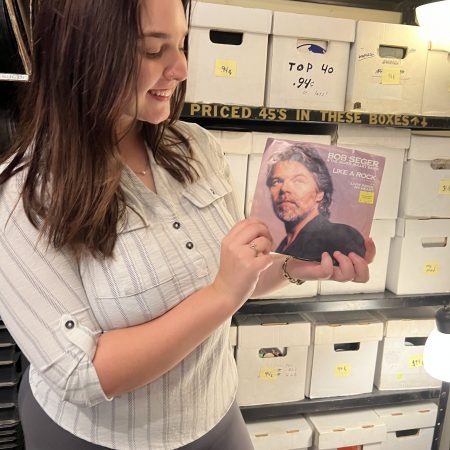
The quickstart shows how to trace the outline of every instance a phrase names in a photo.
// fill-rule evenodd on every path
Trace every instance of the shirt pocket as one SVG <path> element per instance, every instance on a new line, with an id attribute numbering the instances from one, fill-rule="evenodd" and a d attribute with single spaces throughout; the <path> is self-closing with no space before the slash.
<path id="1" fill-rule="evenodd" d="M 211 219 L 215 220 L 222 230 L 222 234 L 227 232 L 234 224 L 234 220 L 227 206 L 226 196 L 232 196 L 232 187 L 228 181 L 214 174 L 206 178 L 202 178 L 187 187 L 182 194 L 189 202 L 202 212 L 206 214 L 211 213 Z"/>
<path id="2" fill-rule="evenodd" d="M 160 240 L 155 229 L 142 223 L 141 225 L 135 225 L 118 234 L 113 257 L 101 260 L 90 258 L 81 263 L 81 273 L 86 291 L 91 301 L 91 305 L 95 315 L 103 329 L 109 329 L 135 325 L 149 321 L 163 314 L 169 309 L 165 300 L 173 290 L 172 281 L 174 277 L 163 251 L 159 244 Z"/>

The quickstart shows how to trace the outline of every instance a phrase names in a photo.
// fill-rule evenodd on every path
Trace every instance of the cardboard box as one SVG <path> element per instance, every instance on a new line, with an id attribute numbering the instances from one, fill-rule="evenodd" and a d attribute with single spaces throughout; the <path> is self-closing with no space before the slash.
<path id="1" fill-rule="evenodd" d="M 421 113 L 424 115 L 439 116 L 450 116 L 450 43 L 444 43 L 430 42 L 430 46 L 428 52 L 427 63 L 425 77 L 423 97 Z"/>
<path id="2" fill-rule="evenodd" d="M 269 420 L 264 420 L 246 423 L 255 450 L 306 450 L 312 445 L 312 429 L 310 425 L 303 416 L 298 416 L 291 418 L 281 418 Z"/>
<path id="3" fill-rule="evenodd" d="M 435 327 L 435 315 L 436 309 L 432 307 L 417 309 L 388 310 L 377 313 L 384 323 L 384 338 L 379 344 L 377 365 L 375 375 L 375 384 L 379 390 L 426 388 L 436 388 L 440 387 L 441 382 L 430 376 L 423 367 L 423 352 L 426 339 Z"/>
<path id="4" fill-rule="evenodd" d="M 191 24 L 189 35 L 189 60 L 186 102 L 194 102 L 240 104 L 251 106 L 262 106 L 264 102 L 268 37 L 271 29 L 272 11 L 268 10 L 199 2 L 196 2 L 192 9 Z"/>
<path id="5" fill-rule="evenodd" d="M 348 80 L 346 96 L 346 110 L 379 113 L 402 114 L 420 114 L 421 110 L 426 64 L 428 42 L 421 36 L 419 27 L 415 26 L 362 21 L 357 21 L 356 36 L 350 54 Z"/>
<path id="6" fill-rule="evenodd" d="M 387 426 L 387 439 L 382 443 L 381 450 L 426 450 L 431 448 L 437 413 L 437 405 L 431 402 L 421 402 L 423 403 L 403 404 L 396 405 L 389 407 L 384 407 L 374 408 L 374 411 Z"/>
<path id="7" fill-rule="evenodd" d="M 233 191 L 237 201 L 240 214 L 244 218 L 245 197 L 247 182 L 248 159 L 252 148 L 252 132 L 243 132 L 225 131 L 214 131 L 214 136 L 218 139 L 230 168 L 233 187 Z"/>
<path id="8" fill-rule="evenodd" d="M 281 12 L 275 11 L 273 15 L 272 34 L 269 41 L 269 52 L 265 105 L 272 107 L 313 109 L 336 110 L 344 110 L 350 43 L 354 41 L 355 33 L 355 20 L 347 19 Z"/>
<path id="9" fill-rule="evenodd" d="M 334 413 L 327 413 L 311 414 L 306 416 L 308 422 L 312 425 L 314 434 L 313 441 L 314 443 L 312 449 L 317 450 L 337 450 L 351 446 L 361 446 L 365 450 L 381 450 L 382 444 L 386 439 L 386 425 L 372 409 L 359 409 Z"/>
<path id="10" fill-rule="evenodd" d="M 409 294 L 428 294 L 444 292 L 450 292 L 450 279 L 448 275 L 450 270 L 450 248 L 448 241 L 450 230 L 450 219 L 397 219 L 396 235 L 392 240 L 387 271 L 386 288 L 398 295 Z"/>
<path id="11" fill-rule="evenodd" d="M 450 137 L 428 136 L 412 134 L 411 139 L 411 144 L 403 172 L 399 206 L 399 216 L 414 218 L 450 218 Z"/>
<path id="12" fill-rule="evenodd" d="M 356 283 L 352 282 L 342 283 L 323 280 L 319 282 L 319 293 L 323 295 L 332 294 L 369 293 L 370 292 L 384 292 L 386 285 L 386 279 L 389 256 L 389 252 L 392 238 L 395 234 L 395 220 L 374 220 L 372 226 L 370 235 L 374 241 L 376 248 L 376 255 L 374 260 L 370 265 L 370 277 L 368 282 L 364 283 Z"/>
<path id="13" fill-rule="evenodd" d="M 306 361 L 310 338 L 310 324 L 299 314 L 267 315 L 238 315 L 234 316 L 238 327 L 238 342 L 236 354 L 239 381 L 237 396 L 238 404 L 242 406 L 298 401 L 304 398 L 306 375 Z"/>
<path id="14" fill-rule="evenodd" d="M 305 395 L 310 398 L 319 398 L 335 396 L 342 396 L 372 392 L 378 345 L 378 341 L 382 340 L 383 328 L 382 321 L 367 311 L 352 311 L 346 312 L 305 314 L 306 318 L 312 322 L 312 342 L 308 354 L 308 377 L 305 391 Z"/>
<path id="15" fill-rule="evenodd" d="M 341 124 L 338 127 L 337 145 L 343 147 L 350 148 L 366 152 L 385 157 L 385 162 L 382 179 L 374 215 L 374 219 L 396 219 L 398 215 L 398 210 L 401 185 L 401 178 L 406 151 L 410 147 L 411 131 L 408 129 L 398 129 L 386 127 L 375 127 L 360 125 Z"/>

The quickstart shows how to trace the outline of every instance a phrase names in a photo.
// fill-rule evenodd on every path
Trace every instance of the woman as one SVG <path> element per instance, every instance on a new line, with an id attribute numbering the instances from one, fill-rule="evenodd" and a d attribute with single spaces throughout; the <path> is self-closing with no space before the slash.
<path id="1" fill-rule="evenodd" d="M 272 241 L 265 225 L 255 220 L 238 220 L 224 157 L 210 134 L 197 126 L 176 121 L 184 94 L 186 72 L 186 0 L 76 0 L 40 0 L 34 27 L 34 68 L 23 109 L 22 130 L 14 147 L 4 159 L 0 174 L 0 315 L 32 366 L 22 381 L 19 403 L 27 450 L 148 449 L 252 449 L 235 397 L 236 372 L 228 341 L 229 318 L 246 300 L 283 284 L 282 260 L 268 254 Z M 333 268 L 330 256 L 325 254 L 320 265 L 290 262 L 288 269 L 293 278 L 367 281 L 370 257 L 336 255 L 341 266 Z M 373 243 L 368 242 L 368 254 L 374 255 Z"/>

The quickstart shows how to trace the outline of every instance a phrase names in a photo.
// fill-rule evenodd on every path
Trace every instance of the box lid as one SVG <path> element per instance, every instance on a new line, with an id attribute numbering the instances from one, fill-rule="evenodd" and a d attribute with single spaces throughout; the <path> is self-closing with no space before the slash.
<path id="1" fill-rule="evenodd" d="M 331 449 L 353 445 L 360 445 L 383 442 L 386 438 L 386 426 L 380 418 L 374 411 L 366 409 L 347 411 L 341 411 L 337 413 L 328 413 L 312 414 L 307 416 L 314 429 L 314 442 L 318 449 Z"/>
<path id="2" fill-rule="evenodd" d="M 340 124 L 339 123 L 337 131 L 337 145 L 345 146 L 346 145 L 358 145 L 378 147 L 402 149 L 408 149 L 410 146 L 411 130 L 407 129 L 398 129 L 386 127 L 375 127 L 362 125 Z"/>
<path id="3" fill-rule="evenodd" d="M 432 51 L 437 51 L 450 52 L 450 40 L 443 41 L 433 40 L 429 42 L 429 50 Z"/>
<path id="4" fill-rule="evenodd" d="M 234 319 L 238 327 L 238 347 L 243 348 L 279 347 L 308 346 L 310 342 L 311 328 L 310 323 L 306 321 L 302 315 L 298 314 L 258 315 L 252 315 L 236 314 Z"/>
<path id="5" fill-rule="evenodd" d="M 413 135 L 411 137 L 411 145 L 407 155 L 408 159 L 421 160 L 430 161 L 434 159 L 450 159 L 450 137 L 427 136 L 421 135 Z"/>
<path id="6" fill-rule="evenodd" d="M 199 2 L 195 2 L 192 7 L 190 22 L 191 27 L 196 27 L 213 29 L 225 31 L 238 31 L 265 34 L 269 34 L 271 29 L 272 17 L 272 11 L 267 9 L 249 8 L 237 6 Z"/>
<path id="7" fill-rule="evenodd" d="M 297 141 L 304 142 L 309 142 L 327 145 L 331 143 L 331 135 L 309 135 L 303 134 L 281 133 L 251 132 L 253 136 L 252 149 L 251 154 L 263 154 L 265 149 L 267 139 L 271 138 L 276 139 Z"/>
<path id="8" fill-rule="evenodd" d="M 312 444 L 312 435 L 313 433 L 311 425 L 307 422 L 305 418 L 301 416 L 293 418 L 282 418 L 271 420 L 263 420 L 255 422 L 248 422 L 246 425 L 254 443 L 260 445 L 255 448 L 269 448 L 270 442 L 270 448 L 274 448 L 278 445 L 284 448 L 309 448 Z M 285 441 L 289 441 L 290 446 L 284 445 Z"/>
<path id="9" fill-rule="evenodd" d="M 380 407 L 374 408 L 374 411 L 385 424 L 386 424 L 388 432 L 413 429 L 418 428 L 423 428 L 434 427 L 436 421 L 437 411 L 437 405 L 431 402 L 421 402 L 423 403 L 406 404 L 402 404 L 386 407 Z"/>
<path id="10" fill-rule="evenodd" d="M 283 36 L 291 36 L 299 38 L 307 38 L 324 40 L 329 41 L 336 41 L 353 42 L 355 39 L 356 22 L 351 19 L 338 18 L 303 14 L 274 11 L 273 15 L 272 34 Z"/>
<path id="11" fill-rule="evenodd" d="M 396 236 L 405 238 L 406 239 L 423 239 L 424 244 L 432 242 L 434 240 L 445 243 L 446 238 L 448 239 L 450 232 L 450 219 L 412 219 L 398 218 L 396 226 Z"/>
<path id="12" fill-rule="evenodd" d="M 347 312 L 311 313 L 305 314 L 306 318 L 311 321 L 314 345 L 337 343 L 364 342 L 369 341 L 378 341 L 382 339 L 383 335 L 383 324 L 381 320 L 374 315 L 366 311 L 349 311 Z"/>
<path id="13" fill-rule="evenodd" d="M 227 154 L 239 154 L 246 155 L 250 153 L 252 148 L 252 132 L 244 132 L 226 131 L 222 131 L 221 138 L 221 142 L 222 150 Z"/>
<path id="14" fill-rule="evenodd" d="M 435 318 L 436 308 L 431 306 L 429 307 L 396 309 L 377 312 L 379 316 L 384 322 L 384 336 L 390 338 L 421 337 L 427 337 L 435 327 Z"/>

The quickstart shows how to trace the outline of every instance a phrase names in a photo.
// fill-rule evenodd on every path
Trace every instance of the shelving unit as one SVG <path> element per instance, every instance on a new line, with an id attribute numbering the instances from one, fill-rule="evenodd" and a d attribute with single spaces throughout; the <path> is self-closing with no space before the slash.
<path id="1" fill-rule="evenodd" d="M 336 411 L 361 407 L 366 408 L 416 401 L 425 401 L 439 397 L 439 389 L 417 389 L 415 390 L 409 390 L 381 391 L 375 390 L 371 393 L 339 397 L 331 397 L 315 399 L 305 399 L 301 401 L 288 403 L 265 405 L 250 406 L 240 407 L 245 420 L 253 420 L 266 419 L 291 415 Z"/>
<path id="2" fill-rule="evenodd" d="M 180 119 L 199 123 L 206 128 L 228 130 L 279 132 L 310 134 L 335 133 L 338 124 L 354 124 L 411 129 L 418 131 L 450 131 L 450 117 L 438 117 L 415 115 L 367 113 L 260 107 L 253 107 L 242 105 L 185 103 Z M 428 306 L 441 306 L 450 304 L 450 293 L 414 295 L 397 295 L 387 290 L 379 293 L 323 295 L 305 298 L 249 300 L 241 307 L 237 314 L 274 314 L 312 312 L 335 312 L 363 310 L 378 310 L 396 308 L 418 308 Z M 439 413 L 432 442 L 437 442 L 445 423 L 445 411 L 448 407 L 447 399 L 448 391 L 436 388 L 386 391 L 380 391 L 375 388 L 372 392 L 367 394 L 311 399 L 288 403 L 242 406 L 241 410 L 245 420 L 249 421 L 320 412 L 391 405 L 416 401 L 439 400 Z"/>

